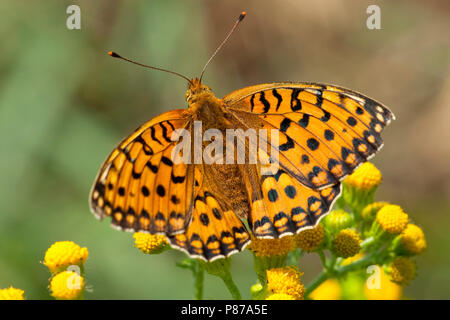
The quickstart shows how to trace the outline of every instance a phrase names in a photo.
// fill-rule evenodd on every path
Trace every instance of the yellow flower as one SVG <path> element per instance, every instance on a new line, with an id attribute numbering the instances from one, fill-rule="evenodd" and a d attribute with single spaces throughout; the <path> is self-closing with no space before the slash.
<path id="1" fill-rule="evenodd" d="M 281 293 L 275 293 L 270 295 L 264 300 L 297 300 L 292 296 L 287 294 Z"/>
<path id="2" fill-rule="evenodd" d="M 135 247 L 139 249 L 143 252 L 148 254 L 151 253 L 160 253 L 161 249 L 165 247 L 168 243 L 164 235 L 154 235 L 146 233 L 140 232 L 138 232 L 133 234 L 133 238 L 135 239 Z"/>
<path id="3" fill-rule="evenodd" d="M 24 296 L 24 291 L 20 289 L 14 288 L 11 285 L 11 287 L 4 289 L 0 289 L 0 300 L 24 300 L 23 294 Z"/>
<path id="4" fill-rule="evenodd" d="M 351 257 L 355 255 L 359 252 L 361 240 L 358 234 L 354 230 L 350 229 L 344 229 L 339 232 L 333 241 L 333 246 L 338 256 L 346 258 Z"/>
<path id="5" fill-rule="evenodd" d="M 401 207 L 397 205 L 393 205 L 389 204 L 390 205 L 383 206 L 378 212 L 376 216 L 376 220 L 383 230 L 387 231 L 389 233 L 394 234 L 398 234 L 402 232 L 406 227 L 408 223 L 408 215 L 403 211 Z"/>
<path id="6" fill-rule="evenodd" d="M 314 300 L 339 300 L 341 297 L 341 289 L 338 280 L 334 279 L 328 279 L 319 286 L 313 291 L 310 293 L 309 297 Z"/>
<path id="7" fill-rule="evenodd" d="M 374 195 L 377 188 L 380 185 L 382 177 L 381 172 L 372 164 L 368 162 L 365 162 L 343 181 L 343 188 L 342 197 L 345 202 L 352 208 L 355 213 L 359 213 L 366 206 L 373 201 Z"/>
<path id="8" fill-rule="evenodd" d="M 75 243 L 71 241 L 60 241 L 56 242 L 46 251 L 44 259 L 44 265 L 46 265 L 52 273 L 59 272 L 65 270 L 68 266 L 73 265 L 80 265 L 84 263 L 88 257 L 88 249 L 84 247 L 82 248 Z"/>
<path id="9" fill-rule="evenodd" d="M 388 268 L 389 275 L 392 281 L 398 284 L 403 286 L 407 285 L 415 278 L 416 274 L 416 266 L 415 262 L 411 259 L 406 257 L 396 257 L 391 263 Z"/>
<path id="10" fill-rule="evenodd" d="M 264 256 L 282 256 L 286 255 L 295 248 L 295 243 L 292 236 L 286 236 L 279 239 L 262 239 L 252 238 L 250 245 L 248 246 L 249 250 L 253 252 L 257 256 L 263 257 Z"/>
<path id="11" fill-rule="evenodd" d="M 380 185 L 382 178 L 382 174 L 373 164 L 369 162 L 365 162 L 356 170 L 344 180 L 347 185 L 355 187 L 359 189 L 370 190 Z"/>
<path id="12" fill-rule="evenodd" d="M 390 203 L 384 202 L 373 202 L 365 207 L 362 211 L 361 214 L 362 218 L 366 220 L 373 220 L 380 209 L 389 204 Z"/>
<path id="13" fill-rule="evenodd" d="M 72 300 L 80 298 L 82 294 L 84 287 L 84 278 L 77 273 L 73 271 L 64 271 L 57 274 L 51 279 L 50 283 L 50 287 L 51 295 L 57 299 L 66 300 Z"/>
<path id="14" fill-rule="evenodd" d="M 294 237 L 295 245 L 304 251 L 310 252 L 316 249 L 322 242 L 324 238 L 324 231 L 323 227 L 319 223 L 315 228 L 309 229 L 302 231 Z"/>
<path id="15" fill-rule="evenodd" d="M 373 283 L 369 284 L 368 282 L 369 280 L 364 283 L 364 289 L 365 295 L 368 300 L 397 300 L 401 299 L 402 295 L 402 287 L 395 283 L 389 280 L 384 271 L 380 266 L 379 279 L 373 279 L 379 283 Z"/>
<path id="16" fill-rule="evenodd" d="M 268 289 L 274 293 L 290 295 L 296 300 L 303 300 L 305 289 L 303 285 L 300 280 L 301 273 L 294 267 L 285 267 L 281 268 L 275 268 L 267 270 L 267 283 Z"/>
<path id="17" fill-rule="evenodd" d="M 413 254 L 419 254 L 423 252 L 426 247 L 426 241 L 424 233 L 421 228 L 413 224 L 408 224 L 401 234 L 401 242 L 406 250 Z"/>

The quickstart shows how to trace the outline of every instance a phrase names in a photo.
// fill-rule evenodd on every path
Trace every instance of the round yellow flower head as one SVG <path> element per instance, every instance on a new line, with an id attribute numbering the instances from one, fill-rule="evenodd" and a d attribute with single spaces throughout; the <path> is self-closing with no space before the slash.
<path id="1" fill-rule="evenodd" d="M 272 291 L 275 294 L 284 294 L 292 296 L 296 300 L 303 300 L 305 289 L 302 283 L 301 284 L 300 278 L 303 273 L 301 273 L 294 267 L 285 267 L 281 268 L 275 268 L 267 270 L 267 283 L 268 289 Z"/>
<path id="2" fill-rule="evenodd" d="M 264 300 L 297 300 L 292 296 L 287 294 L 281 293 L 275 293 L 270 295 Z"/>
<path id="3" fill-rule="evenodd" d="M 341 297 L 341 287 L 340 289 L 339 281 L 335 279 L 328 279 L 319 286 L 313 291 L 310 293 L 309 297 L 314 300 L 339 300 Z"/>
<path id="4" fill-rule="evenodd" d="M 389 233 L 394 234 L 398 234 L 402 232 L 406 227 L 408 223 L 408 215 L 403 211 L 401 207 L 397 205 L 393 205 L 389 204 L 390 205 L 383 206 L 378 212 L 376 216 L 376 220 L 383 230 L 387 231 Z"/>
<path id="5" fill-rule="evenodd" d="M 411 253 L 416 255 L 422 253 L 425 249 L 427 244 L 423 230 L 419 227 L 413 224 L 408 224 L 401 234 L 401 242 L 406 250 Z"/>
<path id="6" fill-rule="evenodd" d="M 350 229 L 344 229 L 338 233 L 333 241 L 333 247 L 339 257 L 347 258 L 355 255 L 359 252 L 361 240 L 358 234 L 354 230 Z"/>
<path id="7" fill-rule="evenodd" d="M 165 236 L 161 235 L 154 235 L 146 233 L 141 232 L 137 232 L 132 235 L 135 240 L 135 247 L 145 253 L 149 254 L 153 254 L 160 253 L 161 251 L 168 243 Z"/>
<path id="8" fill-rule="evenodd" d="M 324 238 L 324 231 L 323 226 L 319 224 L 314 228 L 305 230 L 296 235 L 294 239 L 296 246 L 306 252 L 310 252 L 316 249 L 322 242 Z"/>
<path id="9" fill-rule="evenodd" d="M 389 280 L 383 269 L 379 266 L 380 270 L 379 279 L 373 278 L 376 282 L 371 284 L 369 279 L 364 282 L 364 291 L 365 295 L 368 300 L 397 300 L 401 299 L 402 295 L 402 287 L 395 283 Z"/>
<path id="10" fill-rule="evenodd" d="M 64 300 L 72 300 L 80 298 L 84 288 L 84 278 L 74 271 L 64 271 L 57 274 L 51 279 L 50 283 L 50 287 L 51 295 L 57 299 Z"/>
<path id="11" fill-rule="evenodd" d="M 389 204 L 390 203 L 384 202 L 373 202 L 365 207 L 362 211 L 361 214 L 362 218 L 366 220 L 372 220 L 375 218 L 378 211 L 385 206 Z"/>
<path id="12" fill-rule="evenodd" d="M 292 236 L 287 236 L 277 239 L 259 239 L 252 237 L 251 243 L 248 247 L 249 250 L 253 252 L 257 256 L 263 257 L 266 256 L 282 256 L 286 255 L 295 248 L 295 243 Z"/>
<path id="13" fill-rule="evenodd" d="M 415 278 L 416 274 L 416 270 L 417 268 L 415 263 L 412 259 L 405 257 L 396 257 L 391 263 L 388 268 L 389 274 L 391 281 L 403 286 L 407 285 Z"/>
<path id="14" fill-rule="evenodd" d="M 381 182 L 382 178 L 382 174 L 373 164 L 369 162 L 365 162 L 357 169 L 343 181 L 346 183 L 346 184 L 360 189 L 369 190 L 379 186 Z"/>
<path id="15" fill-rule="evenodd" d="M 24 291 L 20 289 L 14 288 L 11 285 L 11 287 L 4 289 L 0 289 L 0 300 L 24 300 Z"/>
<path id="16" fill-rule="evenodd" d="M 65 270 L 68 266 L 73 265 L 81 265 L 85 262 L 88 257 L 88 249 L 84 247 L 83 248 L 71 241 L 60 241 L 56 242 L 46 251 L 43 264 L 47 266 L 52 273 L 59 272 Z"/>

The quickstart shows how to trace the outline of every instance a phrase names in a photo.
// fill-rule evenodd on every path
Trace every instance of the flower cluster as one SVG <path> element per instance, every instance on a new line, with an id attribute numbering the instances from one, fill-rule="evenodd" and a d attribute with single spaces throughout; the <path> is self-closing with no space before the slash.
<path id="1" fill-rule="evenodd" d="M 43 264 L 47 266 L 52 275 L 49 287 L 51 296 L 59 300 L 69 300 L 82 299 L 84 294 L 85 287 L 84 270 L 84 264 L 88 257 L 89 253 L 87 248 L 82 247 L 71 241 L 60 241 L 54 243 L 45 253 Z"/>
<path id="2" fill-rule="evenodd" d="M 424 233 L 420 227 L 415 224 L 410 223 L 410 218 L 401 206 L 384 202 L 374 202 L 375 192 L 381 182 L 381 173 L 372 163 L 365 163 L 352 174 L 343 181 L 343 194 L 337 203 L 337 208 L 328 215 L 322 222 L 325 232 L 326 243 L 322 245 L 322 249 L 328 249 L 330 255 L 320 252 L 324 267 L 323 276 L 306 288 L 306 297 L 313 299 L 400 299 L 403 286 L 407 285 L 416 277 L 417 267 L 412 257 L 423 252 L 426 247 L 426 241 Z"/>
<path id="3" fill-rule="evenodd" d="M 135 240 L 135 247 L 142 251 L 143 253 L 150 254 L 157 254 L 162 252 L 166 248 L 168 243 L 164 235 L 154 235 L 146 233 L 141 232 L 137 232 L 132 235 Z"/>

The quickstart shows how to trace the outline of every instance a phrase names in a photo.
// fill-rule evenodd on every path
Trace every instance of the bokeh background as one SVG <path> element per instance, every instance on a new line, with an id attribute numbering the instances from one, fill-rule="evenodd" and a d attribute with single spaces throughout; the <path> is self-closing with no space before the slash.
<path id="1" fill-rule="evenodd" d="M 96 1 L 27 1 L 1 0 L 0 7 L 0 287 L 14 286 L 25 290 L 28 298 L 47 299 L 48 270 L 41 264 L 45 251 L 54 241 L 71 240 L 90 249 L 90 256 L 86 264 L 86 277 L 93 291 L 85 296 L 91 299 L 189 299 L 194 297 L 190 272 L 174 267 L 185 255 L 175 250 L 152 256 L 143 255 L 133 245 L 132 234 L 120 232 L 110 228 L 108 221 L 98 222 L 88 210 L 88 196 L 90 187 L 103 160 L 116 144 L 140 124 L 162 112 L 187 106 L 184 100 L 186 84 L 183 80 L 164 73 L 148 70 L 110 58 L 106 53 L 111 49 L 141 62 L 168 68 L 195 77 L 243 9 L 249 14 L 238 30 L 210 66 L 204 78 L 218 96 L 248 85 L 287 80 L 331 83 L 354 89 L 383 102 L 393 110 L 398 119 L 384 132 L 385 147 L 373 160 L 383 174 L 384 181 L 377 194 L 377 199 L 400 204 L 427 234 L 428 250 L 418 258 L 419 276 L 405 291 L 405 297 L 423 299 L 450 299 L 450 103 L 450 2 L 446 0 L 360 1 L 346 0 L 308 1 L 292 0 L 274 1 L 252 0 L 202 1 L 198 0 Z M 249 297 L 248 287 L 255 281 L 250 253 L 244 252 L 233 257 L 232 273 L 244 296 Z M 206 275 L 205 298 L 231 298 L 220 280 Z M 382 30 L 368 30 L 366 8 L 374 2 L 381 7 Z M 81 30 L 68 30 L 66 9 L 71 3 L 81 6 Z M 301 260 L 306 282 L 318 273 L 319 263 L 314 257 Z"/>

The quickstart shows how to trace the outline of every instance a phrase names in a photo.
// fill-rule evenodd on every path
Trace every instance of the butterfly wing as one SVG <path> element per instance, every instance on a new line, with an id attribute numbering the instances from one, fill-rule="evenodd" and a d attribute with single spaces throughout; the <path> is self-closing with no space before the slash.
<path id="1" fill-rule="evenodd" d="M 248 223 L 254 236 L 258 238 L 279 238 L 288 235 L 293 235 L 307 228 L 314 227 L 322 217 L 328 213 L 341 191 L 341 187 L 340 183 L 320 190 L 314 190 L 305 186 L 281 168 L 274 168 L 272 172 L 268 172 L 261 166 L 249 166 L 249 171 L 257 171 L 256 175 L 251 174 L 248 176 L 256 176 L 249 189 L 251 193 L 251 209 L 248 218 Z"/>
<path id="2" fill-rule="evenodd" d="M 268 172 L 261 163 L 247 167 L 248 192 L 251 196 L 251 208 L 248 221 L 254 235 L 259 238 L 277 238 L 287 235 L 295 234 L 304 229 L 315 226 L 322 217 L 327 214 L 340 193 L 340 181 L 382 147 L 381 131 L 394 117 L 391 111 L 376 101 L 348 89 L 328 85 L 309 83 L 273 83 L 244 88 L 231 93 L 223 98 L 224 103 L 241 127 L 266 129 L 267 137 L 264 150 L 259 148 L 259 155 L 268 158 L 272 148 L 279 152 L 277 164 L 273 172 Z M 271 143 L 271 129 L 277 129 L 279 136 L 279 143 L 275 145 Z"/>
<path id="3" fill-rule="evenodd" d="M 222 199 L 214 185 L 216 183 L 214 175 L 209 166 L 196 166 L 195 171 L 195 179 L 197 182 L 199 190 L 194 200 L 194 205 L 192 217 L 189 227 L 182 233 L 172 235 L 168 237 L 172 246 L 181 250 L 187 253 L 192 257 L 199 258 L 209 261 L 230 256 L 232 254 L 243 250 L 250 241 L 250 237 L 244 225 L 226 199 Z"/>
<path id="4" fill-rule="evenodd" d="M 382 147 L 381 131 L 395 117 L 390 110 L 376 101 L 351 90 L 335 86 L 310 83 L 274 83 L 249 87 L 233 92 L 223 98 L 224 103 L 237 119 L 249 127 L 268 129 L 268 141 L 270 141 L 270 129 L 279 129 L 279 146 L 271 146 L 279 149 L 279 162 L 283 170 L 307 187 L 314 189 L 320 189 L 335 185 L 362 163 L 368 159 L 378 150 Z"/>
<path id="5" fill-rule="evenodd" d="M 117 146 L 103 164 L 93 186 L 90 196 L 90 206 L 93 213 L 100 219 L 106 216 L 112 217 L 112 225 L 122 230 L 133 231 L 144 231 L 156 234 L 170 234 L 183 232 L 190 220 L 191 206 L 194 190 L 194 166 L 183 163 L 173 164 L 171 154 L 175 144 L 171 139 L 176 129 L 189 129 L 190 119 L 184 114 L 185 110 L 174 110 L 163 114 L 144 124 Z"/>
<path id="6" fill-rule="evenodd" d="M 176 144 L 170 139 L 176 129 L 185 129 L 192 133 L 191 121 L 184 115 L 184 110 L 175 110 L 163 114 L 144 124 L 115 148 L 103 165 L 97 177 L 91 192 L 90 199 L 91 209 L 98 218 L 112 216 L 112 225 L 122 230 L 147 232 L 166 235 L 172 246 L 186 252 L 191 256 L 210 261 L 228 256 L 244 249 L 251 239 L 248 232 L 227 201 L 219 197 L 211 186 L 214 182 L 214 175 L 208 166 L 173 162 L 172 153 Z"/>

